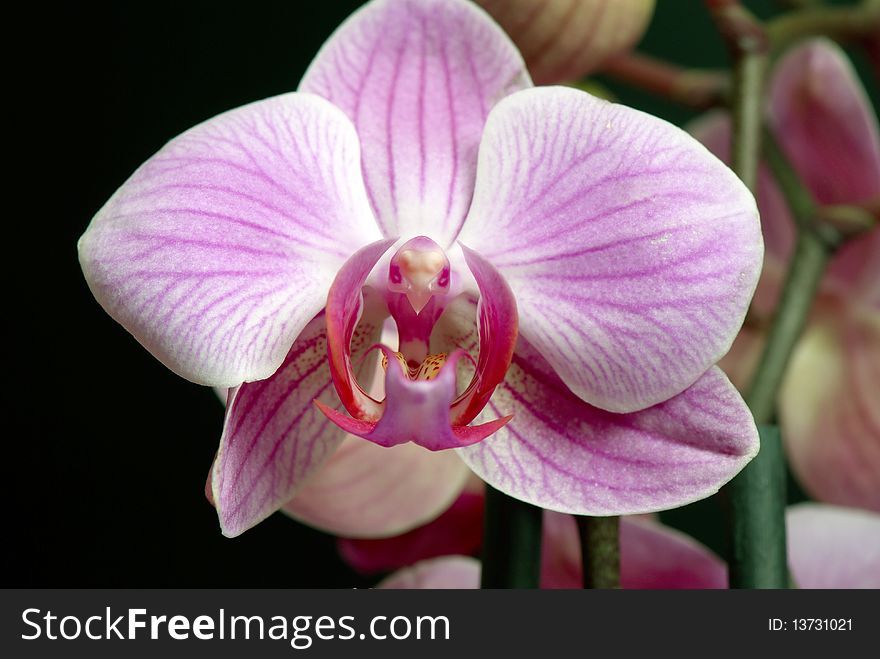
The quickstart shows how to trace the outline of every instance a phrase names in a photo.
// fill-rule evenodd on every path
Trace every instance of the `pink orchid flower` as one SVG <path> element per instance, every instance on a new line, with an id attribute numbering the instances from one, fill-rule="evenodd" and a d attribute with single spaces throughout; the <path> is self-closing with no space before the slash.
<path id="1" fill-rule="evenodd" d="M 521 52 L 536 83 L 545 84 L 574 80 L 597 69 L 609 58 L 630 49 L 642 37 L 654 12 L 655 0 L 477 0 L 500 24 L 511 37 Z"/>
<path id="2" fill-rule="evenodd" d="M 754 198 L 729 169 L 686 133 L 654 117 L 566 88 L 533 88 L 519 52 L 483 11 L 465 0 L 373 0 L 348 19 L 323 46 L 296 91 L 224 113 L 182 134 L 139 168 L 98 213 L 79 243 L 81 265 L 91 289 L 101 305 L 165 365 L 193 382 L 229 389 L 225 424 L 209 487 L 225 535 L 236 536 L 294 499 L 303 515 L 332 520 L 326 513 L 362 491 L 347 484 L 367 481 L 380 533 L 424 521 L 450 503 L 467 478 L 459 457 L 482 478 L 515 497 L 558 510 L 601 515 L 656 510 L 706 497 L 739 471 L 757 451 L 757 432 L 743 401 L 714 363 L 730 348 L 756 284 L 763 250 Z M 426 495 L 388 486 L 389 470 L 372 466 L 402 457 L 413 465 L 406 484 Z M 389 317 L 398 343 L 373 350 Z M 367 384 L 383 361 L 383 398 Z M 436 473 L 434 456 L 443 455 L 449 474 Z"/>
<path id="3" fill-rule="evenodd" d="M 789 562 L 795 582 L 802 588 L 880 588 L 880 516 L 866 511 L 812 503 L 804 503 L 789 507 L 786 514 Z M 620 527 L 621 587 L 628 589 L 715 589 L 728 587 L 727 566 L 718 556 L 689 536 L 650 519 L 624 517 Z M 399 570 L 382 581 L 378 588 L 479 588 L 480 561 L 464 554 L 469 548 L 466 535 L 460 535 L 459 555 L 427 555 L 408 567 Z M 583 582 L 579 539 L 573 517 L 547 511 L 545 515 L 541 575 L 541 588 L 580 588 Z M 358 562 L 364 555 L 348 553 L 347 559 L 356 556 L 354 565 L 364 567 Z M 440 526 L 425 530 L 439 539 Z M 452 546 L 450 536 L 445 533 L 443 540 L 448 548 Z"/>
<path id="4" fill-rule="evenodd" d="M 846 244 L 831 260 L 805 334 L 795 350 L 779 399 L 779 418 L 791 466 L 805 489 L 816 499 L 880 511 L 880 406 L 876 405 L 880 382 L 880 231 L 876 228 Z M 768 117 L 782 149 L 820 204 L 880 203 L 880 133 L 876 115 L 845 54 L 829 40 L 815 39 L 795 48 L 781 59 L 771 79 Z M 770 317 L 778 297 L 784 268 L 794 245 L 794 220 L 767 168 L 760 175 L 758 199 L 767 247 L 764 270 L 753 305 L 757 316 Z M 763 344 L 763 332 L 746 326 L 722 365 L 737 385 L 746 384 Z M 723 158 L 728 155 L 729 121 L 724 114 L 712 114 L 693 125 L 692 133 Z"/>

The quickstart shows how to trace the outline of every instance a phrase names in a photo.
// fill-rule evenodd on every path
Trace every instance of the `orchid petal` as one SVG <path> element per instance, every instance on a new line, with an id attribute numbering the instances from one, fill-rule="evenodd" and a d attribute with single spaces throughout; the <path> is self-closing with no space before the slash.
<path id="1" fill-rule="evenodd" d="M 231 536 L 241 533 L 280 508 L 315 470 L 332 454 L 344 439 L 345 433 L 332 426 L 312 405 L 316 400 L 335 406 L 340 405 L 333 389 L 326 358 L 327 340 L 325 318 L 323 312 L 309 324 L 294 344 L 281 368 L 268 379 L 226 390 L 226 419 L 219 449 L 206 482 L 206 497 L 217 508 L 224 534 Z M 365 381 L 375 380 L 375 372 L 380 370 L 377 355 L 367 358 L 367 350 L 382 333 L 382 319 L 360 318 L 351 341 L 353 358 L 359 363 L 357 375 Z"/>
<path id="2" fill-rule="evenodd" d="M 582 570 L 582 555 L 577 527 L 573 516 L 546 510 L 543 512 L 540 584 L 543 589 L 577 589 L 583 587 Z"/>
<path id="3" fill-rule="evenodd" d="M 807 492 L 826 502 L 867 508 L 880 512 L 880 408 L 877 404 L 877 393 L 880 389 L 880 313 L 858 315 L 831 310 L 815 321 L 799 342 L 789 364 L 779 399 L 780 424 L 792 470 Z"/>
<path id="4" fill-rule="evenodd" d="M 535 88 L 515 93 L 497 105 L 488 120 L 481 147 L 474 201 L 459 239 L 497 266 L 513 290 L 519 309 L 521 333 L 543 354 L 567 385 L 586 402 L 611 411 L 629 412 L 655 404 L 684 391 L 728 350 L 742 322 L 758 278 L 763 250 L 755 199 L 735 175 L 690 136 L 670 124 L 630 108 L 611 104 L 571 88 Z"/>
<path id="5" fill-rule="evenodd" d="M 231 393 L 219 449 L 212 469 L 210 498 L 217 508 L 224 536 L 235 537 L 260 522 L 289 501 L 305 478 L 320 466 L 342 442 L 344 434 L 315 409 L 312 403 L 316 397 L 331 403 L 336 402 L 326 361 L 326 335 L 323 316 L 319 316 L 309 324 L 294 344 L 281 367 L 273 376 L 260 382 L 243 384 Z"/>
<path id="6" fill-rule="evenodd" d="M 868 588 L 875 589 L 880 588 L 880 515 L 864 511 L 812 503 L 803 503 L 788 508 L 786 515 L 790 567 L 796 584 L 802 588 L 834 588 L 839 589 Z"/>
<path id="7" fill-rule="evenodd" d="M 79 242 L 80 262 L 92 292 L 101 305 L 163 363 L 181 376 L 201 384 L 228 387 L 269 377 L 284 360 L 292 343 L 321 308 L 338 266 L 358 247 L 379 237 L 360 175 L 358 138 L 350 121 L 326 100 L 306 94 L 287 94 L 252 104 L 215 117 L 177 137 L 139 168 L 97 214 Z"/>
<path id="8" fill-rule="evenodd" d="M 880 196 L 880 130 L 869 100 L 845 54 L 834 43 L 824 39 L 814 39 L 792 50 L 780 60 L 772 80 L 769 113 L 776 137 L 807 186 L 821 204 L 842 204 L 868 202 Z M 832 258 L 822 287 L 827 291 L 876 299 L 880 274 L 873 265 L 880 259 L 880 232 L 874 231 L 847 242 Z M 758 200 L 768 255 L 785 262 L 791 255 L 794 243 L 794 222 L 786 203 L 766 165 L 762 164 L 759 171 Z M 691 124 L 689 131 L 725 162 L 730 160 L 730 120 L 726 113 L 718 111 L 706 115 Z"/>
<path id="9" fill-rule="evenodd" d="M 470 555 L 478 552 L 482 542 L 482 518 L 484 506 L 484 497 L 480 481 L 480 492 L 463 491 L 453 504 L 438 517 L 425 525 L 398 536 L 379 539 L 355 539 L 343 538 L 338 541 L 338 548 L 344 560 L 358 571 L 367 574 L 391 570 L 427 559 L 447 555 Z"/>
<path id="10" fill-rule="evenodd" d="M 300 83 L 300 90 L 319 94 L 343 110 L 353 120 L 361 140 L 365 181 L 380 225 L 385 236 L 427 235 L 446 247 L 458 233 L 472 194 L 478 144 L 487 113 L 499 98 L 531 84 L 520 54 L 501 29 L 479 7 L 463 0 L 382 0 L 371 2 L 350 17 L 325 44 Z"/>
<path id="11" fill-rule="evenodd" d="M 406 532 L 435 518 L 453 502 L 462 490 L 470 473 L 454 452 L 431 452 L 413 444 L 405 444 L 391 448 L 384 448 L 359 438 L 349 437 L 327 462 L 304 485 L 284 508 L 285 513 L 305 523 L 328 532 L 348 537 L 367 538 L 387 537 Z"/>
<path id="12" fill-rule="evenodd" d="M 512 496 L 555 511 L 601 516 L 651 512 L 678 506 L 709 496 L 741 470 L 758 451 L 758 435 L 750 413 L 741 398 L 720 370 L 714 367 L 682 394 L 652 408 L 629 414 L 612 414 L 584 403 L 565 387 L 546 361 L 530 346 L 521 340 L 504 384 L 498 387 L 486 411 L 495 414 L 513 414 L 513 420 L 483 442 L 457 451 L 467 465 L 488 484 Z"/>
<path id="13" fill-rule="evenodd" d="M 876 228 L 847 240 L 833 255 L 822 283 L 822 291 L 850 299 L 855 303 L 869 307 L 875 312 L 880 311 L 880 229 Z"/>
<path id="14" fill-rule="evenodd" d="M 793 49 L 779 60 L 770 87 L 770 121 L 779 142 L 807 186 L 821 204 L 842 204 L 866 201 L 880 195 L 880 131 L 876 115 L 852 65 L 843 51 L 829 39 L 817 38 Z"/>
<path id="15" fill-rule="evenodd" d="M 765 248 L 765 270 L 768 261 L 787 262 L 792 254 L 795 241 L 795 224 L 787 203 L 766 163 L 761 161 L 758 171 L 758 192 L 757 197 Z M 702 143 L 715 155 L 728 165 L 730 164 L 731 126 L 730 114 L 722 110 L 714 110 L 698 118 L 686 127 L 689 133 Z M 772 303 L 775 309 L 775 298 Z"/>
<path id="16" fill-rule="evenodd" d="M 830 40 L 817 38 L 793 49 L 780 59 L 770 86 L 770 122 L 782 147 L 805 184 L 820 204 L 852 204 L 880 200 L 880 129 L 876 115 L 852 65 L 844 52 Z M 866 272 L 870 264 L 880 257 L 880 232 L 874 231 L 845 244 L 830 262 L 824 284 L 826 289 L 852 294 L 854 289 L 876 286 L 877 272 Z"/>
<path id="17" fill-rule="evenodd" d="M 627 589 L 727 589 L 727 568 L 724 562 L 707 548 L 689 536 L 674 529 L 655 522 L 630 517 L 620 519 L 620 555 L 621 587 Z M 582 558 L 579 538 L 575 521 L 572 516 L 546 511 L 544 518 L 544 537 L 542 557 L 541 585 L 545 588 L 582 588 Z"/>
<path id="18" fill-rule="evenodd" d="M 704 546 L 686 534 L 658 523 L 633 519 L 622 519 L 620 527 L 621 559 L 621 587 L 631 589 L 723 589 L 728 587 L 727 568 L 725 562 Z"/>
<path id="19" fill-rule="evenodd" d="M 654 9 L 655 0 L 553 0 L 477 0 L 505 29 L 519 48 L 536 83 L 547 84 L 577 79 L 594 70 L 608 57 L 628 49 L 641 37 L 648 25 Z"/>
<path id="20" fill-rule="evenodd" d="M 445 556 L 423 561 L 411 567 L 400 570 L 379 583 L 376 587 L 381 589 L 479 589 L 481 567 L 480 562 L 474 558 L 462 556 Z"/>

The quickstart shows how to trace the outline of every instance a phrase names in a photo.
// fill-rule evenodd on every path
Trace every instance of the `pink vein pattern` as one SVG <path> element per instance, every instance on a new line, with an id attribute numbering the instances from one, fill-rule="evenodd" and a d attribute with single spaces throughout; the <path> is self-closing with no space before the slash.
<path id="1" fill-rule="evenodd" d="M 345 433 L 334 426 L 313 405 L 315 398 L 334 408 L 341 404 L 332 384 L 327 358 L 327 339 L 324 313 L 310 322 L 291 348 L 281 367 L 268 379 L 239 386 L 230 398 L 219 449 L 212 472 L 212 494 L 225 536 L 235 536 L 256 524 L 290 500 L 306 478 L 324 464 L 343 441 Z M 378 338 L 381 326 L 367 323 L 359 325 L 354 341 L 359 347 L 356 359 Z"/>
<path id="2" fill-rule="evenodd" d="M 686 389 L 726 352 L 742 322 L 760 272 L 763 248 L 755 200 L 738 179 L 700 144 L 670 124 L 631 109 L 608 103 L 571 89 L 558 87 L 523 90 L 499 102 L 488 121 L 481 146 L 474 200 L 459 240 L 494 263 L 512 288 L 519 308 L 521 333 L 542 353 L 570 388 L 588 403 L 616 412 L 630 412 L 667 399 Z"/>
<path id="3" fill-rule="evenodd" d="M 537 352 L 521 339 L 505 383 L 498 387 L 486 411 L 489 415 L 513 414 L 515 420 L 475 446 L 457 450 L 462 458 L 481 479 L 510 495 L 555 511 L 594 515 L 643 513 L 681 505 L 709 496 L 742 469 L 758 451 L 758 435 L 743 400 L 720 370 L 714 367 L 681 395 L 646 410 L 629 414 L 614 414 L 589 406 L 571 393 Z"/>
<path id="4" fill-rule="evenodd" d="M 338 268 L 357 248 L 379 237 L 362 182 L 358 141 L 351 121 L 322 98 L 305 94 L 287 94 L 243 107 L 211 119 L 176 138 L 138 169 L 97 214 L 79 244 L 81 264 L 93 293 L 102 306 L 164 364 L 183 377 L 202 384 L 225 387 L 268 377 L 278 368 L 300 331 L 324 306 L 326 293 Z"/>
<path id="5" fill-rule="evenodd" d="M 759 168 L 757 198 L 765 246 L 765 259 L 787 262 L 792 253 L 795 239 L 794 222 L 785 200 L 765 162 L 761 161 Z M 714 110 L 701 116 L 686 127 L 688 132 L 692 135 L 725 163 L 730 164 L 731 124 L 729 114 L 724 110 Z M 771 302 L 775 308 L 775 299 Z"/>
<path id="6" fill-rule="evenodd" d="M 503 31 L 472 3 L 429 0 L 407 0 L 395 2 L 373 2 L 349 18 L 324 45 L 300 84 L 299 90 L 318 94 L 342 109 L 353 120 L 361 140 L 365 182 L 384 236 L 427 235 L 447 247 L 458 232 L 471 199 L 480 137 L 488 111 L 500 98 L 531 83 L 520 55 Z"/>

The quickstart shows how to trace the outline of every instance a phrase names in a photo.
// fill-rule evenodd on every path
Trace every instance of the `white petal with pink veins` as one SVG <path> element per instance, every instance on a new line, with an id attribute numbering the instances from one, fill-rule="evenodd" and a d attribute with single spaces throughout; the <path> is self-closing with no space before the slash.
<path id="1" fill-rule="evenodd" d="M 139 168 L 97 214 L 79 243 L 80 262 L 92 292 L 103 307 L 164 364 L 182 376 L 200 384 L 227 387 L 268 377 L 279 367 L 297 336 L 322 307 L 338 267 L 359 247 L 380 237 L 362 183 L 358 138 L 350 121 L 323 98 L 304 94 L 286 94 L 240 108 L 214 118 L 177 137 Z"/>
<path id="2" fill-rule="evenodd" d="M 728 168 L 690 136 L 669 123 L 630 108 L 612 104 L 571 88 L 551 87 L 519 91 L 498 104 L 489 117 L 481 146 L 474 200 L 459 239 L 496 266 L 513 290 L 519 310 L 521 334 L 547 359 L 569 388 L 590 404 L 618 413 L 639 410 L 672 397 L 691 385 L 728 350 L 742 322 L 760 273 L 763 246 L 755 201 L 750 192 Z"/>

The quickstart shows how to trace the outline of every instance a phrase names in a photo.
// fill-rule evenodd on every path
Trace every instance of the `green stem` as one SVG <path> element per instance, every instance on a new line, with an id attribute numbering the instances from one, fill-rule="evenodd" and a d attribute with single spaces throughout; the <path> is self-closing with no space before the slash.
<path id="1" fill-rule="evenodd" d="M 815 221 L 817 209 L 811 193 L 807 190 L 770 133 L 764 137 L 764 156 L 796 220 L 797 240 L 777 309 L 756 371 L 745 397 L 761 433 L 761 449 L 758 455 L 726 488 L 730 503 L 730 585 L 734 588 L 787 588 L 790 584 L 786 561 L 784 512 L 786 502 L 784 457 L 778 431 L 765 426 L 774 418 L 776 399 L 791 355 L 804 327 L 835 241 L 835 236 Z"/>
<path id="2" fill-rule="evenodd" d="M 790 262 L 777 309 L 762 354 L 745 398 L 758 424 L 766 424 L 773 419 L 776 397 L 792 352 L 802 332 L 830 255 L 840 241 L 839 234 L 830 226 L 815 222 L 819 211 L 811 193 L 804 185 L 769 130 L 764 137 L 764 152 L 765 158 L 795 219 L 797 234 L 794 254 Z"/>
<path id="3" fill-rule="evenodd" d="M 591 589 L 613 589 L 620 588 L 619 516 L 601 517 L 576 516 L 581 544 L 583 575 L 583 587 Z"/>
<path id="4" fill-rule="evenodd" d="M 854 238 L 877 227 L 880 222 L 880 203 L 872 205 L 831 205 L 820 207 L 817 211 L 817 219 L 820 224 L 832 227 L 841 235 L 842 239 Z M 880 198 L 876 199 L 879 203 Z"/>
<path id="5" fill-rule="evenodd" d="M 829 257 L 828 244 L 814 230 L 801 230 L 798 235 L 794 255 L 790 264 L 781 299 L 757 368 L 745 398 L 758 424 L 770 423 L 774 415 L 776 396 L 782 382 L 789 359 L 805 324 Z"/>
<path id="6" fill-rule="evenodd" d="M 806 226 L 816 212 L 816 204 L 812 194 L 805 186 L 782 150 L 771 131 L 767 130 L 764 132 L 763 155 L 781 191 L 798 227 Z"/>
<path id="7" fill-rule="evenodd" d="M 730 502 L 730 535 L 729 576 L 731 588 L 786 588 L 790 586 L 786 557 L 786 544 L 784 516 L 786 502 L 784 457 L 778 431 L 765 425 L 774 417 L 776 398 L 794 347 L 801 334 L 829 256 L 829 246 L 812 229 L 801 229 L 799 233 L 795 249 L 778 308 L 754 377 L 745 398 L 761 431 L 761 448 L 759 453 L 725 489 Z"/>
<path id="8" fill-rule="evenodd" d="M 823 0 L 778 0 L 778 2 L 786 8 L 791 9 L 802 9 L 812 7 L 821 4 Z"/>
<path id="9" fill-rule="evenodd" d="M 723 104 L 730 84 L 729 76 L 724 71 L 693 69 L 689 69 L 637 52 L 631 52 L 614 58 L 603 66 L 603 72 L 615 79 L 658 96 L 683 105 L 697 109 L 704 109 Z"/>
<path id="10" fill-rule="evenodd" d="M 734 69 L 733 87 L 739 90 L 731 109 L 732 113 L 732 125 L 733 145 L 731 153 L 732 168 L 749 188 L 754 191 L 757 183 L 757 174 L 761 141 L 762 108 L 763 98 L 762 88 L 766 69 L 766 56 L 747 55 L 741 58 Z"/>
<path id="11" fill-rule="evenodd" d="M 736 0 L 705 0 L 717 28 L 726 42 L 734 61 L 733 68 L 731 103 L 732 123 L 731 164 L 733 169 L 750 190 L 756 191 L 757 171 L 761 148 L 763 100 L 763 91 L 768 58 L 769 42 L 762 24 L 754 17 Z"/>
<path id="12" fill-rule="evenodd" d="M 730 534 L 729 553 L 730 585 L 734 588 L 783 588 L 787 587 L 788 571 L 786 565 L 784 463 L 778 435 L 763 434 L 761 452 L 724 490 L 730 501 L 729 530 Z M 733 170 L 754 193 L 757 189 L 757 176 L 760 159 L 763 118 L 763 90 L 768 58 L 769 42 L 762 24 L 735 0 L 706 0 L 718 30 L 725 39 L 733 59 L 731 163 Z M 778 317 L 770 333 L 776 330 L 779 323 Z M 787 360 L 787 353 L 782 360 L 783 367 Z"/>
<path id="13" fill-rule="evenodd" d="M 759 426 L 761 449 L 758 455 L 727 487 L 732 524 L 728 562 L 731 588 L 789 588 L 786 549 L 786 532 L 784 518 L 786 502 L 784 457 L 778 428 L 774 426 Z"/>
<path id="14" fill-rule="evenodd" d="M 542 521 L 542 509 L 527 503 L 512 498 L 487 485 L 486 489 L 481 588 L 538 588 L 540 576 Z"/>
<path id="15" fill-rule="evenodd" d="M 880 0 L 864 0 L 859 5 L 842 7 L 822 6 L 808 7 L 801 10 L 783 14 L 767 23 L 767 31 L 775 52 L 780 52 L 796 41 L 812 36 L 826 36 L 837 41 L 851 41 L 870 38 L 880 32 Z"/>

